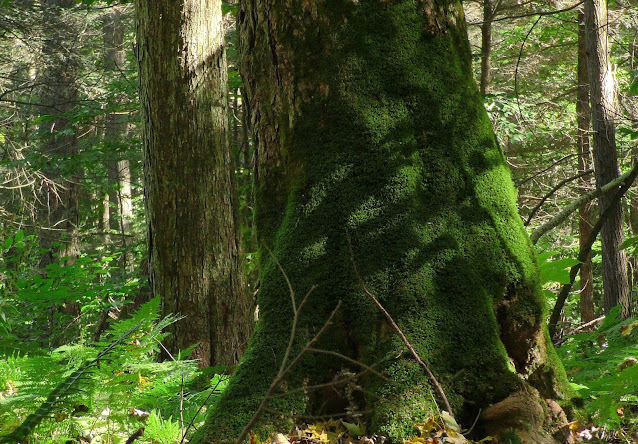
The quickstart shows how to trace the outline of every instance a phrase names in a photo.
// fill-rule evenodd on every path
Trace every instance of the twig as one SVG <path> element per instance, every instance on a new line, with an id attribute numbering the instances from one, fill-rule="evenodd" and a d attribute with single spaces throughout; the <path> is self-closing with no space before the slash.
<path id="1" fill-rule="evenodd" d="M 560 163 L 573 157 L 577 156 L 577 154 L 569 154 L 555 161 L 549 166 L 541 170 L 522 180 L 515 185 L 519 187 L 544 173 L 553 168 Z M 588 154 L 589 152 L 585 153 Z"/>
<path id="2" fill-rule="evenodd" d="M 310 295 L 317 286 L 313 286 L 306 294 L 298 307 L 296 306 L 295 293 L 290 281 L 285 271 L 271 250 L 266 245 L 262 245 L 268 252 L 282 274 L 287 284 L 291 300 L 293 312 L 293 320 L 291 330 L 290 338 L 286 349 L 278 372 L 257 410 L 238 438 L 235 444 L 241 444 L 266 408 L 275 391 L 282 380 L 299 361 L 302 357 L 320 337 L 331 323 L 333 318 L 342 304 L 340 300 L 318 333 L 311 339 L 290 364 L 287 363 L 294 343 L 299 316 L 300 311 Z"/>
<path id="3" fill-rule="evenodd" d="M 562 180 L 548 192 L 532 210 L 529 215 L 528 218 L 524 224 L 526 226 L 528 226 L 535 215 L 545 202 L 557 191 L 565 185 L 570 182 L 579 178 L 590 174 L 594 172 L 593 168 L 588 170 L 583 171 L 574 176 Z"/>
<path id="4" fill-rule="evenodd" d="M 478 422 L 479 419 L 482 411 L 482 409 L 479 409 L 478 413 L 472 425 L 467 431 L 463 432 L 463 435 L 469 435 L 472 431 Z"/>
<path id="5" fill-rule="evenodd" d="M 139 438 L 143 436 L 145 431 L 145 427 L 141 427 L 126 440 L 125 444 L 131 444 Z"/>
<path id="6" fill-rule="evenodd" d="M 375 370 L 371 367 L 347 356 L 337 352 L 329 350 L 325 350 L 313 348 L 309 348 L 308 351 L 315 353 L 321 353 L 330 355 L 335 356 L 356 365 L 360 366 L 366 370 L 371 372 L 375 375 L 385 380 L 389 380 L 388 378 Z"/>
<path id="7" fill-rule="evenodd" d="M 540 21 L 543 16 L 539 15 L 535 22 L 529 30 L 522 43 L 521 44 L 515 69 L 514 84 L 514 90 L 518 109 L 521 120 L 526 120 L 522 112 L 519 95 L 518 88 L 518 76 L 519 68 L 525 44 L 536 26 Z"/>
<path id="8" fill-rule="evenodd" d="M 547 16 L 554 15 L 572 10 L 584 3 L 584 1 L 579 1 L 578 3 L 562 9 L 553 11 L 530 11 L 532 12 L 517 15 L 500 17 L 489 20 L 486 22 L 495 22 L 513 19 L 523 18 L 533 16 Z M 467 23 L 470 25 L 481 25 L 486 21 L 481 21 L 479 22 L 475 22 Z"/>
<path id="9" fill-rule="evenodd" d="M 194 422 L 199 414 L 210 398 L 215 393 L 221 382 L 226 381 L 228 377 L 224 378 L 220 378 L 207 396 L 203 403 L 199 407 L 190 421 L 180 441 L 180 444 L 184 444 L 186 436 L 191 427 L 194 427 Z"/>
<path id="10" fill-rule="evenodd" d="M 606 315 L 603 315 L 599 317 L 581 325 L 577 327 L 569 332 L 562 338 L 554 343 L 555 347 L 561 345 L 569 339 L 569 337 L 605 319 Z"/>
<path id="11" fill-rule="evenodd" d="M 421 358 L 390 315 L 371 292 L 367 288 L 360 275 L 356 266 L 350 238 L 348 233 L 348 242 L 349 252 L 354 271 L 359 282 L 363 290 L 385 317 L 392 327 L 397 333 L 414 358 L 424 370 L 441 398 L 445 408 L 452 417 L 454 417 L 452 409 L 442 387 L 431 371 L 429 367 Z"/>

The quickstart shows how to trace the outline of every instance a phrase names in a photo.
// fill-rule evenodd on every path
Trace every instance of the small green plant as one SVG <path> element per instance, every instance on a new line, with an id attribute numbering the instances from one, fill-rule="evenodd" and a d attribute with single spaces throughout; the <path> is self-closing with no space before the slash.
<path id="1" fill-rule="evenodd" d="M 634 318 L 623 320 L 619 318 L 620 307 L 615 307 L 596 331 L 575 335 L 558 349 L 573 386 L 583 398 L 585 409 L 595 424 L 608 427 L 614 431 L 623 428 L 638 429 L 638 320 Z"/>

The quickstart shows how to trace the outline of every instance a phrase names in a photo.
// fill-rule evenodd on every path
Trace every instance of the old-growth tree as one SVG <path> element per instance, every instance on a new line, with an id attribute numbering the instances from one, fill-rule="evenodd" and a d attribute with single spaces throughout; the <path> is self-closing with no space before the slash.
<path id="1" fill-rule="evenodd" d="M 137 0 L 139 74 L 143 121 L 145 192 L 149 230 L 150 279 L 153 293 L 162 296 L 164 312 L 186 315 L 187 319 L 174 325 L 168 347 L 172 353 L 199 342 L 193 356 L 201 360 L 202 365 L 236 363 L 248 338 L 250 309 L 244 285 L 233 181 L 234 174 L 227 139 L 227 81 L 220 0 Z"/>
<path id="2" fill-rule="evenodd" d="M 294 415 L 334 415 L 349 410 L 365 410 L 371 428 L 398 442 L 412 431 L 412 426 L 437 408 L 430 381 L 362 290 L 350 259 L 348 236 L 362 280 L 388 310 L 441 381 L 456 415 L 466 424 L 490 404 L 499 403 L 485 413 L 481 426 L 490 434 L 503 435 L 511 427 L 525 443 L 555 443 L 547 427 L 544 398 L 565 399 L 565 379 L 544 329 L 544 311 L 534 254 L 518 215 L 510 176 L 471 75 L 469 47 L 460 3 L 398 0 L 281 1 L 248 0 L 239 11 L 244 72 L 257 148 L 257 228 L 261 243 L 273 251 L 261 250 L 260 320 L 245 357 L 199 435 L 199 442 L 220 444 L 234 441 L 256 410 L 283 360 L 293 318 L 289 289 L 273 258 L 281 263 L 295 293 L 297 306 L 313 286 L 317 286 L 301 309 L 291 358 L 318 332 L 341 300 L 336 318 L 314 346 L 287 375 L 256 429 L 261 434 L 276 427 L 285 428 Z M 383 372 L 387 380 L 367 371 L 355 379 L 364 390 L 348 398 L 331 395 L 335 390 L 319 388 L 362 370 L 352 359 Z"/>

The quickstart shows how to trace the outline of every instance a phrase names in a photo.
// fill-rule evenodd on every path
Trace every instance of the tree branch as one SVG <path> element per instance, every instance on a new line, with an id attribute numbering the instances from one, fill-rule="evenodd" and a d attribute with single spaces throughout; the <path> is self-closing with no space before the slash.
<path id="1" fill-rule="evenodd" d="M 548 192 L 533 209 L 530 213 L 527 220 L 524 224 L 525 226 L 529 225 L 532 219 L 545 202 L 550 197 L 557 191 L 565 185 L 570 182 L 579 178 L 590 174 L 594 172 L 593 168 L 582 172 L 574 176 L 565 179 L 561 181 Z"/>
<path id="2" fill-rule="evenodd" d="M 636 162 L 630 171 L 601 188 L 602 189 L 616 182 L 623 184 L 617 188 L 612 200 L 613 203 L 608 206 L 600 216 L 596 223 L 593 227 L 586 241 L 581 248 L 577 259 L 580 262 L 570 269 L 570 278 L 569 283 L 563 285 L 558 296 L 549 321 L 549 329 L 550 337 L 553 338 L 556 333 L 558 323 L 563 308 L 581 266 L 586 260 L 597 237 L 604 224 L 615 209 L 624 195 L 631 186 L 638 175 L 638 162 Z M 615 188 L 618 184 L 616 183 Z"/>
<path id="3" fill-rule="evenodd" d="M 568 205 L 560 212 L 547 222 L 534 230 L 530 236 L 530 238 L 535 245 L 541 237 L 554 228 L 563 222 L 575 211 L 582 205 L 591 201 L 600 196 L 616 189 L 620 186 L 623 188 L 628 184 L 627 189 L 633 182 L 638 172 L 638 163 L 633 166 L 631 170 L 603 186 L 585 194 Z"/>
<path id="4" fill-rule="evenodd" d="M 438 393 L 445 408 L 450 415 L 454 418 L 454 414 L 448 400 L 442 387 L 431 371 L 429 367 L 421 358 L 390 315 L 380 303 L 376 297 L 368 290 L 359 273 L 355 262 L 350 237 L 348 234 L 348 244 L 350 256 L 354 271 L 359 282 L 363 290 L 385 317 L 389 323 L 399 336 L 414 358 L 424 370 Z"/>
<path id="5" fill-rule="evenodd" d="M 513 19 L 529 17 L 538 15 L 539 16 L 548 16 L 570 11 L 576 8 L 585 2 L 580 0 L 578 3 L 562 9 L 553 11 L 533 11 L 517 15 L 498 17 L 499 18 L 494 18 L 486 22 L 495 22 Z M 478 22 L 473 22 L 467 24 L 469 25 L 480 25 L 484 23 L 484 21 L 480 21 Z"/>

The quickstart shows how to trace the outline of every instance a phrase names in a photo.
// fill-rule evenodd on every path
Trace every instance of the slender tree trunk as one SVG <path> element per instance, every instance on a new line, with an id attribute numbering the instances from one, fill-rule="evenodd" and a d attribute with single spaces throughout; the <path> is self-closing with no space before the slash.
<path id="1" fill-rule="evenodd" d="M 606 0 L 585 0 L 584 6 L 585 16 L 585 34 L 588 59 L 588 71 L 590 87 L 590 98 L 592 110 L 593 152 L 597 188 L 617 178 L 619 174 L 615 133 L 616 96 L 615 85 L 615 77 L 610 64 L 608 34 L 607 9 Z M 624 236 L 621 204 L 616 203 L 616 209 L 601 230 L 602 253 L 602 267 L 605 314 L 618 304 L 622 306 L 622 316 L 627 317 L 631 315 L 631 302 L 627 276 L 627 264 L 625 251 L 620 249 Z M 612 193 L 608 193 L 599 198 L 599 209 L 600 215 L 610 205 L 615 204 L 609 201 Z"/>
<path id="2" fill-rule="evenodd" d="M 252 306 L 246 294 L 236 202 L 233 160 L 228 138 L 228 110 L 226 62 L 222 27 L 221 0 L 137 0 L 138 52 L 143 123 L 145 191 L 148 230 L 151 286 L 153 293 L 163 298 L 163 312 L 185 315 L 187 319 L 173 325 L 167 346 L 171 354 L 197 343 L 193 356 L 201 360 L 201 365 L 231 365 L 236 363 L 246 344 L 251 327 Z"/>
<path id="3" fill-rule="evenodd" d="M 488 94 L 489 90 L 491 75 L 491 57 L 492 35 L 492 20 L 494 15 L 493 4 L 492 0 L 483 0 L 483 21 L 481 25 L 481 66 L 480 89 L 481 94 Z"/>
<path id="4" fill-rule="evenodd" d="M 503 154 L 499 149 L 471 72 L 470 53 L 461 5 L 455 1 L 371 0 L 337 2 L 245 0 L 239 14 L 243 74 L 257 150 L 256 221 L 261 244 L 260 259 L 259 322 L 246 355 L 195 441 L 218 444 L 234 442 L 267 393 L 279 367 L 291 362 L 323 327 L 325 332 L 286 374 L 254 430 L 261 438 L 274 429 L 285 431 L 299 415 L 338 415 L 350 411 L 364 411 L 370 431 L 389 437 L 388 443 L 399 443 L 413 432 L 413 425 L 438 409 L 431 382 L 361 287 L 351 261 L 349 242 L 362 280 L 385 307 L 442 384 L 457 418 L 468 427 L 484 408 L 479 427 L 491 435 L 517 434 L 517 442 L 550 444 L 565 441 L 551 436 L 543 412 L 544 398 L 561 398 L 568 392 L 566 380 L 547 335 L 535 257 L 516 208 L 514 189 Z M 345 379 L 355 394 L 340 393 L 336 381 Z M 289 354 L 286 345 L 293 330 L 294 306 L 298 322 Z M 336 318 L 325 324 L 340 303 Z M 365 371 L 366 365 L 385 376 Z"/>
<path id="5" fill-rule="evenodd" d="M 125 251 L 122 261 L 125 269 L 128 274 L 133 273 L 133 254 L 127 248 L 131 242 L 127 236 L 131 234 L 130 222 L 132 218 L 132 203 L 130 169 L 129 161 L 121 158 L 124 156 L 121 140 L 127 134 L 128 117 L 119 112 L 109 112 L 105 119 L 105 142 L 109 155 L 107 168 L 108 174 L 108 192 L 105 199 L 108 204 L 109 228 L 117 228 L 120 232 L 122 245 Z M 105 66 L 115 75 L 119 75 L 125 66 L 126 52 L 124 47 L 125 25 L 121 6 L 114 6 L 103 16 L 103 36 L 105 48 Z M 113 106 L 123 102 L 123 97 L 114 97 Z"/>
<path id="6" fill-rule="evenodd" d="M 54 261 L 53 253 L 59 252 L 62 257 L 68 257 L 71 262 L 79 255 L 79 211 L 78 207 L 79 185 L 79 171 L 73 166 L 73 159 L 78 153 L 77 136 L 71 120 L 70 114 L 78 99 L 77 80 L 78 63 L 73 45 L 77 38 L 75 19 L 68 11 L 75 5 L 75 0 L 45 0 L 41 3 L 47 35 L 42 48 L 45 65 L 40 80 L 44 86 L 42 92 L 42 112 L 51 117 L 42 121 L 40 128 L 45 138 L 42 151 L 48 162 L 43 171 L 45 177 L 40 185 L 41 214 L 43 214 L 43 230 L 40 237 L 40 246 L 48 250 L 39 264 L 44 267 Z M 53 245 L 61 241 L 65 247 L 59 249 Z"/>
<path id="7" fill-rule="evenodd" d="M 584 12 L 578 11 L 578 50 L 577 73 L 577 84 L 578 88 L 576 105 L 577 123 L 578 173 L 591 169 L 590 127 L 591 119 L 591 109 L 589 103 L 589 84 L 586 47 L 585 40 Z M 595 319 L 594 306 L 592 258 L 590 253 L 580 269 L 580 302 L 581 322 L 585 323 Z M 589 236 L 594 222 L 591 212 L 591 201 L 580 206 L 579 211 L 579 244 L 581 249 Z M 581 189 L 583 193 L 589 191 L 590 179 L 583 176 L 580 180 L 582 185 Z"/>

